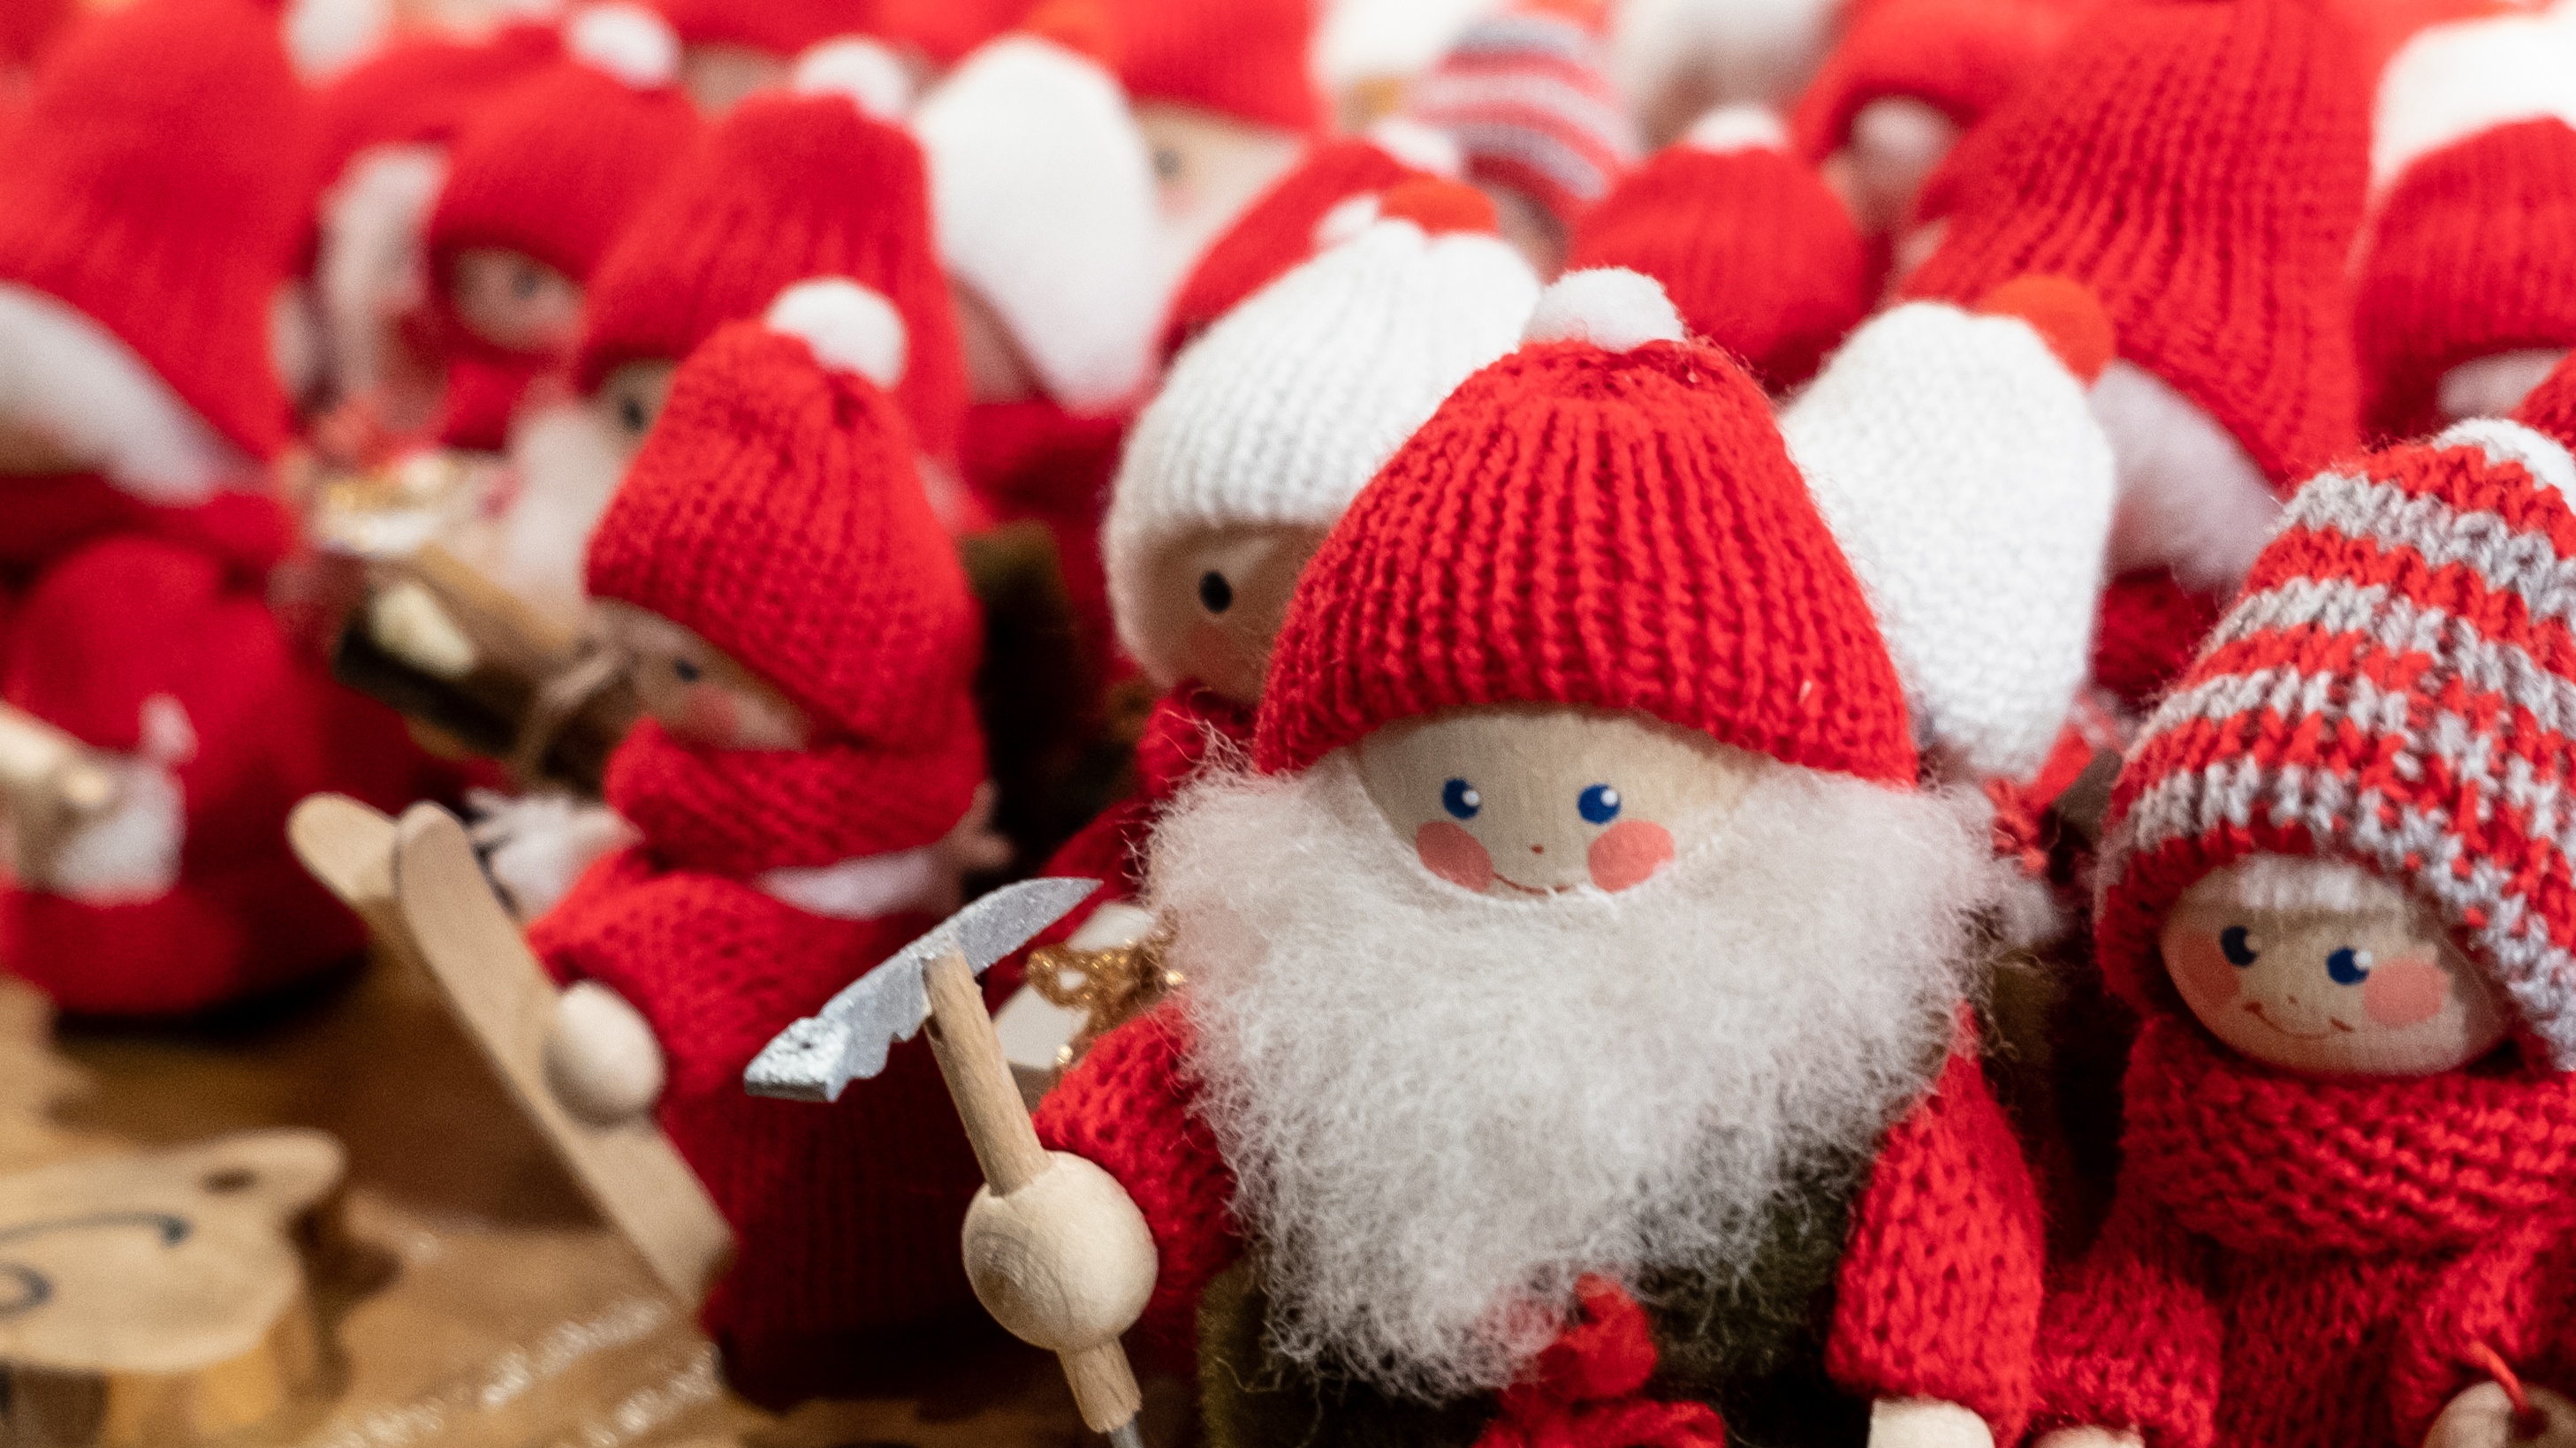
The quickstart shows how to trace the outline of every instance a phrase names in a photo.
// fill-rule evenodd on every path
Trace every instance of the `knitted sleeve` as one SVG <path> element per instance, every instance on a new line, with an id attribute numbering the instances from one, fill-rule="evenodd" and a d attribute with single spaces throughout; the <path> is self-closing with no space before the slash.
<path id="1" fill-rule="evenodd" d="M 2387 1394 L 2396 1442 L 2420 1443 L 2444 1406 L 2459 1393 L 2493 1376 L 2494 1363 L 2501 1362 L 2522 1381 L 2576 1397 L 2576 1274 L 2576 1226 L 2561 1216 L 2522 1221 L 2450 1266 L 2402 1321 L 2391 1350 Z"/>
<path id="2" fill-rule="evenodd" d="M 1953 1053 L 1932 1093 L 1889 1133 L 1855 1211 L 1842 1268 L 1827 1355 L 1827 1368 L 1842 1386 L 1872 1398 L 1929 1399 L 1960 1404 L 1988 1420 L 1999 1443 L 2016 1442 L 2032 1406 L 2032 1346 L 2043 1300 L 2043 1228 L 2035 1189 L 2013 1133 L 1972 1055 Z"/>
<path id="3" fill-rule="evenodd" d="M 1196 1306 L 1207 1284 L 1241 1255 L 1241 1241 L 1227 1209 L 1234 1185 L 1211 1133 L 1192 1112 L 1191 1089 L 1183 1073 L 1189 1032 L 1175 1005 L 1167 1004 L 1102 1037 L 1041 1105 L 1036 1121 L 1042 1141 L 1051 1149 L 1082 1155 L 1112 1174 L 1135 1200 L 1151 1231 L 1158 1250 L 1158 1285 L 1135 1332 L 1138 1347 L 1164 1365 L 1187 1365 L 1194 1347 Z"/>
<path id="4" fill-rule="evenodd" d="M 2208 1292 L 2208 1246 L 2193 1237 L 2134 1186 L 2124 1182 L 2100 1236 L 2049 1295 L 2038 1351 L 2039 1427 L 2094 1426 L 2137 1429 L 2151 1448 L 2210 1448 L 2223 1363 L 2224 1327 Z"/>

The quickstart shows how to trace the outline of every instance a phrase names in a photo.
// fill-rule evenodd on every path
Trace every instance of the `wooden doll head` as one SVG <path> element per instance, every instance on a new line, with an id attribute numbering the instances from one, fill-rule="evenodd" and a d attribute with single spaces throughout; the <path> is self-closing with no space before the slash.
<path id="1" fill-rule="evenodd" d="M 804 748 L 812 730 L 805 712 L 775 686 L 683 626 L 645 610 L 611 600 L 595 603 L 601 633 L 630 659 L 632 679 L 647 713 L 677 739 L 720 749 L 793 750 Z"/>
<path id="2" fill-rule="evenodd" d="M 450 272 L 450 298 L 458 320 L 484 342 L 515 352 L 559 353 L 568 351 L 578 339 L 583 299 L 582 287 L 557 269 L 518 251 L 478 246 L 458 252 Z"/>
<path id="3" fill-rule="evenodd" d="M 1239 524 L 1185 531 L 1157 550 L 1146 566 L 1145 613 L 1138 630 L 1154 641 L 1155 654 L 1177 661 L 1183 673 L 1229 699 L 1248 705 L 1259 702 L 1270 656 L 1300 572 L 1322 543 L 1324 529 L 1289 525 Z"/>

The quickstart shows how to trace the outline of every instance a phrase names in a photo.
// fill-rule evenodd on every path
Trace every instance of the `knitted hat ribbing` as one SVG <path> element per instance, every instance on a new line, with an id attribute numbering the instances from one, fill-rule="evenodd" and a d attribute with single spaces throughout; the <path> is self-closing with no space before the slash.
<path id="1" fill-rule="evenodd" d="M 1316 0 L 1110 0 L 1108 18 L 1116 39 L 1120 83 L 1134 99 L 1188 105 L 1250 123 L 1301 132 L 1321 131 L 1326 109 L 1309 64 L 1309 52 L 1318 22 Z"/>
<path id="2" fill-rule="evenodd" d="M 1631 272 L 1572 272 L 1543 295 L 1524 346 L 1465 381 L 1366 487 L 1302 576 L 1274 654 L 1257 730 L 1256 764 L 1267 772 L 1294 771 L 1388 723 L 1456 707 L 1550 702 L 1638 712 L 1792 764 L 1910 786 L 1916 770 L 1902 689 L 1861 588 L 1809 496 L 1757 387 L 1722 353 L 1681 340 L 1680 321 L 1652 282 Z"/>
<path id="3" fill-rule="evenodd" d="M 847 95 L 766 93 L 745 99 L 658 190 L 602 261 L 590 290 L 574 385 L 587 394 L 626 361 L 683 358 L 722 323 L 757 316 L 788 284 L 808 276 L 847 276 L 891 299 L 904 316 L 909 362 L 893 393 L 907 414 L 916 443 L 932 457 L 953 457 L 966 404 L 966 383 L 946 280 L 931 246 L 928 184 L 919 148 L 899 126 L 863 114 Z"/>
<path id="4" fill-rule="evenodd" d="M 1572 17 L 1525 5 L 1472 23 L 1435 67 L 1415 83 L 1406 108 L 1410 117 L 1457 140 L 1470 179 L 1514 190 L 1535 200 L 1562 225 L 1574 227 L 1635 162 L 1641 148 L 1633 122 L 1604 74 L 1600 40 L 1593 30 Z"/>
<path id="5" fill-rule="evenodd" d="M 1684 137 L 1633 172 L 1576 228 L 1568 263 L 1573 268 L 1626 267 L 1661 281 L 1695 336 L 1739 357 L 1767 388 L 1777 393 L 1806 382 L 1829 351 L 1866 315 L 1873 300 L 1869 251 L 1844 206 L 1809 167 L 1784 153 L 1785 135 L 1771 114 L 1753 106 L 1714 111 Z"/>
<path id="6" fill-rule="evenodd" d="M 27 111 L 11 133 L 9 169 L 0 179 L 0 278 L 49 295 L 113 334 L 215 430 L 252 455 L 271 455 L 289 440 L 290 410 L 270 354 L 271 299 L 290 271 L 318 185 L 316 114 L 287 60 L 272 11 L 240 0 L 144 0 L 74 26 L 42 69 Z"/>
<path id="7" fill-rule="evenodd" d="M 2158 966 L 2158 932 L 2172 903 L 2202 876 L 2255 852 L 2343 857 L 2400 883 L 2440 911 L 2458 942 L 2510 997 L 2543 1059 L 2557 1069 L 2576 1069 L 2576 888 L 2554 821 L 2576 685 L 2567 639 L 2563 580 L 2576 570 L 2576 467 L 2561 436 L 2493 418 L 2461 424 L 2432 443 L 2400 446 L 2312 479 L 2291 501 L 2283 529 L 2257 560 L 2240 597 L 2132 749 L 2114 795 L 2103 864 L 2096 951 L 2113 985 L 2136 1003 L 2173 998 Z"/>
<path id="8" fill-rule="evenodd" d="M 1906 296 L 1967 303 L 2016 274 L 2061 274 L 2093 290 L 2117 326 L 2122 357 L 2163 380 L 2228 430 L 2278 488 L 2305 476 L 2355 441 L 2359 396 L 2344 273 L 2362 207 L 2369 129 L 2365 89 L 2348 37 L 2304 0 L 2173 0 L 2109 6 L 2082 25 L 2035 75 L 1958 146 L 1925 191 L 1923 214 L 1947 221 L 1939 249 L 1904 284 Z"/>
<path id="9" fill-rule="evenodd" d="M 1181 358 L 1130 434 L 1102 534 L 1111 600 L 1123 643 L 1151 672 L 1168 680 L 1182 672 L 1140 629 L 1148 571 L 1155 551 L 1182 532 L 1241 524 L 1329 527 L 1383 463 L 1465 377 L 1514 347 L 1540 288 L 1524 260 L 1490 231 L 1491 207 L 1459 183 L 1421 180 L 1387 193 L 1384 219 L 1272 283 L 1227 315 Z M 1483 230 L 1445 229 L 1428 215 L 1442 205 L 1441 192 L 1460 193 L 1488 219 Z"/>

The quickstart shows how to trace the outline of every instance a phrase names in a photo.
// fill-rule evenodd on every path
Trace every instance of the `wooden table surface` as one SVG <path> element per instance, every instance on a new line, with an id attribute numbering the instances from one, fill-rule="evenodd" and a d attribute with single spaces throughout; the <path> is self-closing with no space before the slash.
<path id="1" fill-rule="evenodd" d="M 1052 1358 L 1011 1341 L 980 1317 L 919 1334 L 868 1372 L 870 1395 L 858 1401 L 807 1404 L 782 1420 L 724 1393 L 712 1349 L 629 1251 L 597 1221 L 508 1102 L 423 977 L 383 959 L 330 988 L 249 1019 L 170 1029 L 51 1027 L 33 993 L 0 976 L 0 1173 L 97 1152 L 185 1143 L 225 1131 L 274 1126 L 322 1128 L 346 1144 L 351 1169 L 331 1234 L 307 1253 L 334 1357 L 330 1388 L 244 1441 L 308 1448 L 625 1448 L 632 1446 L 1067 1448 L 1088 1443 Z M 1150 1389 L 1148 1438 L 1159 1446 L 1179 1443 L 1187 1394 L 1168 1382 Z"/>

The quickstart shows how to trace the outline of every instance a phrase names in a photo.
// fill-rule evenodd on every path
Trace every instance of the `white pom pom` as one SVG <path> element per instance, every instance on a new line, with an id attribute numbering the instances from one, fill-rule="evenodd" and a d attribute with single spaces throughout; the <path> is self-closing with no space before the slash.
<path id="1" fill-rule="evenodd" d="M 1368 127 L 1365 138 L 1398 162 L 1430 174 L 1453 180 L 1462 178 L 1465 163 L 1461 147 L 1451 134 L 1405 117 L 1387 117 Z"/>
<path id="2" fill-rule="evenodd" d="M 672 85 L 677 75 L 681 48 L 675 34 L 660 16 L 638 4 L 610 3 L 589 6 L 574 14 L 564 25 L 564 45 L 570 55 L 638 90 Z"/>
<path id="3" fill-rule="evenodd" d="M 908 339 L 902 316 L 884 296 L 844 277 L 825 277 L 798 282 L 783 290 L 766 313 L 765 324 L 773 331 L 805 340 L 825 369 L 861 374 L 882 387 L 892 387 L 903 377 Z"/>
<path id="4" fill-rule="evenodd" d="M 323 83 L 338 76 L 380 49 L 394 21 L 390 0 L 297 0 L 287 10 L 283 24 L 283 38 L 298 75 L 309 83 Z"/>
<path id="5" fill-rule="evenodd" d="M 1348 196 L 1333 206 L 1319 219 L 1313 234 L 1314 249 L 1318 252 L 1329 249 L 1357 236 L 1378 220 L 1380 215 L 1380 196 L 1373 191 Z"/>
<path id="6" fill-rule="evenodd" d="M 1789 141 L 1786 127 L 1772 110 L 1756 104 L 1735 104 L 1716 107 L 1696 119 L 1681 138 L 1681 144 L 1696 150 L 1722 154 L 1746 150 L 1786 151 Z"/>
<path id="7" fill-rule="evenodd" d="M 888 122 L 900 121 L 909 111 L 913 98 L 912 78 L 900 60 L 884 44 L 853 35 L 825 41 L 805 51 L 794 66 L 790 86 L 796 93 L 811 95 L 836 94 L 848 96 L 869 117 Z"/>
<path id="8" fill-rule="evenodd" d="M 1568 272 L 1544 291 L 1523 332 L 1524 342 L 1586 341 L 1607 351 L 1624 352 L 1652 341 L 1684 341 L 1686 328 L 1661 285 L 1645 275 L 1618 267 Z"/>

